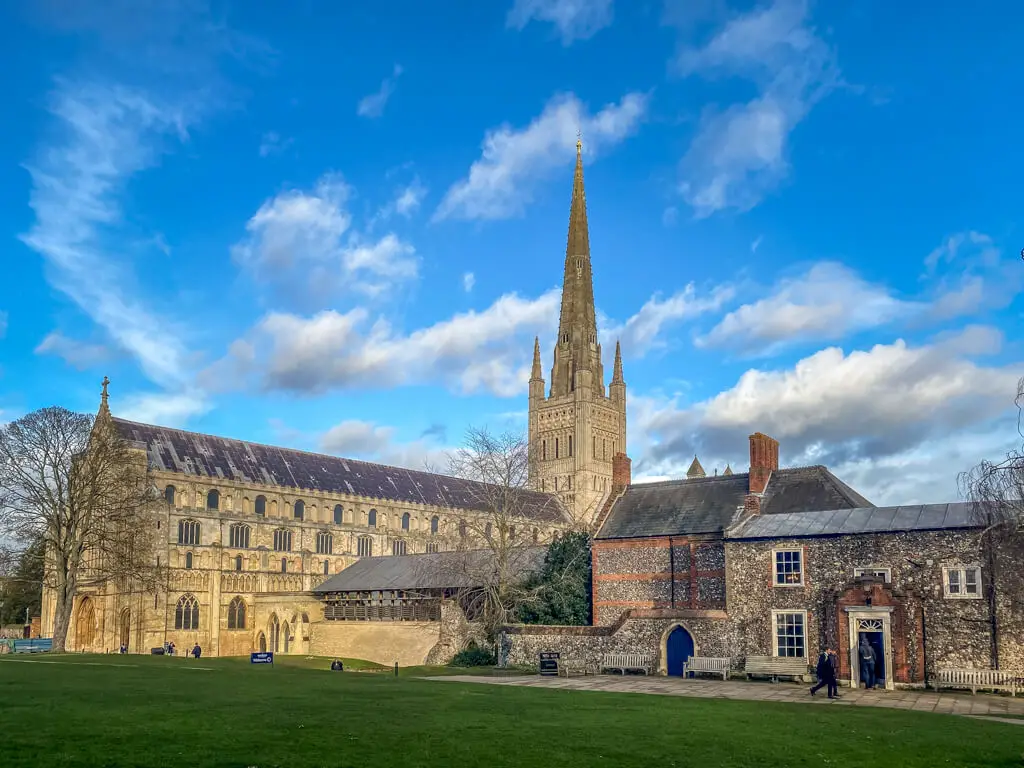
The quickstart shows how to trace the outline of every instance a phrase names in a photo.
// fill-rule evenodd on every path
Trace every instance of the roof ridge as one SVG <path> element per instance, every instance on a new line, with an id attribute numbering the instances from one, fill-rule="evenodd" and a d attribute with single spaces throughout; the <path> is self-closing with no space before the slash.
<path id="1" fill-rule="evenodd" d="M 450 480 L 454 482 L 469 483 L 488 486 L 496 484 L 462 478 L 452 475 L 409 468 L 335 455 L 310 451 L 229 437 L 134 421 L 114 416 L 111 417 L 116 422 L 144 427 L 217 440 L 221 440 L 278 451 L 296 453 L 333 460 L 350 462 L 366 466 L 411 473 L 417 475 Z M 517 492 L 553 500 L 559 499 L 553 494 L 528 488 L 515 488 Z"/>
<path id="2" fill-rule="evenodd" d="M 719 480 L 743 478 L 748 476 L 749 473 L 733 473 L 729 475 L 724 474 L 690 478 L 678 478 L 663 480 L 644 482 L 633 482 L 626 488 L 643 488 L 661 486 L 673 484 L 679 484 L 694 485 Z"/>

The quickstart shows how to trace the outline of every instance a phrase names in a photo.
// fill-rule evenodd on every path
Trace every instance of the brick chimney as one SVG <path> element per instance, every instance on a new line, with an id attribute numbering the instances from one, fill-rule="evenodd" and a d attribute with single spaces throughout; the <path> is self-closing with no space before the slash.
<path id="1" fill-rule="evenodd" d="M 610 513 L 612 507 L 631 482 L 631 460 L 623 451 L 613 454 L 612 465 L 612 485 L 609 493 L 595 518 L 593 525 L 593 533 L 598 532 Z"/>
<path id="2" fill-rule="evenodd" d="M 615 496 L 631 484 L 631 460 L 624 452 L 620 452 L 613 455 L 612 464 L 612 495 Z"/>
<path id="3" fill-rule="evenodd" d="M 750 466 L 748 484 L 748 494 L 745 500 L 745 512 L 755 514 L 760 512 L 761 496 L 764 492 L 773 471 L 778 469 L 779 463 L 779 442 L 762 433 L 758 432 L 749 436 L 750 456 Z"/>

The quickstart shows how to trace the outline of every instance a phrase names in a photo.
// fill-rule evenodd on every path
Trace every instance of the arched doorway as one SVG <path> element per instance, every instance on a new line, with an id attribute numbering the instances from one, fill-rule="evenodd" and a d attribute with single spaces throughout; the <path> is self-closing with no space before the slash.
<path id="1" fill-rule="evenodd" d="M 84 597 L 79 605 L 75 627 L 75 644 L 76 650 L 87 650 L 93 645 L 95 637 L 95 611 L 93 602 L 89 597 Z"/>
<path id="2" fill-rule="evenodd" d="M 270 618 L 268 626 L 269 642 L 269 650 L 275 653 L 279 651 L 280 625 L 275 613 Z"/>
<path id="3" fill-rule="evenodd" d="M 666 640 L 666 673 L 671 676 L 682 676 L 684 663 L 694 654 L 694 642 L 692 636 L 684 627 L 677 625 L 670 632 Z"/>
<path id="4" fill-rule="evenodd" d="M 282 631 L 284 643 L 284 653 L 288 653 L 290 646 L 290 630 L 289 625 L 286 621 L 282 628 Z"/>
<path id="5" fill-rule="evenodd" d="M 119 626 L 119 645 L 127 650 L 130 648 L 130 630 L 131 626 L 130 619 L 130 609 L 126 608 L 121 612 Z"/>
<path id="6" fill-rule="evenodd" d="M 257 646 L 259 652 L 267 652 L 267 642 L 265 634 L 262 632 L 258 633 Z"/>

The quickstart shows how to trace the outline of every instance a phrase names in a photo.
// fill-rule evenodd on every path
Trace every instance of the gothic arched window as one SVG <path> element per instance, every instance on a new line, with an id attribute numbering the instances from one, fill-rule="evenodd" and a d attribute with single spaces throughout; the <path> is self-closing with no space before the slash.
<path id="1" fill-rule="evenodd" d="M 367 523 L 369 527 L 377 527 L 377 509 L 370 509 L 368 513 L 368 523 Z"/>
<path id="2" fill-rule="evenodd" d="M 243 559 L 241 555 L 237 555 L 234 561 L 235 571 L 243 571 Z"/>
<path id="3" fill-rule="evenodd" d="M 294 504 L 293 509 L 293 515 L 294 519 L 300 520 L 304 520 L 305 506 L 304 501 L 300 500 L 296 500 Z"/>
<path id="4" fill-rule="evenodd" d="M 187 519 L 179 521 L 178 528 L 178 543 L 184 545 L 198 545 L 200 542 L 201 530 L 201 526 L 199 522 L 194 520 Z"/>
<path id="5" fill-rule="evenodd" d="M 431 518 L 430 527 L 431 534 L 437 534 L 439 529 L 439 517 L 435 515 Z"/>
<path id="6" fill-rule="evenodd" d="M 335 525 L 341 525 L 343 522 L 343 506 L 339 504 L 334 507 L 333 517 Z"/>
<path id="7" fill-rule="evenodd" d="M 410 528 L 410 522 L 411 518 L 409 513 L 405 513 L 402 515 L 401 524 L 402 530 L 408 531 Z"/>
<path id="8" fill-rule="evenodd" d="M 244 601 L 240 596 L 237 596 L 230 601 L 228 608 L 228 629 L 246 629 L 246 605 Z"/>
<path id="9" fill-rule="evenodd" d="M 175 502 L 175 487 L 172 485 L 168 485 L 165 489 L 164 493 L 164 497 L 168 505 L 173 506 Z"/>
<path id="10" fill-rule="evenodd" d="M 265 496 L 260 495 L 255 498 L 255 514 L 259 516 L 266 516 L 266 507 L 267 501 Z"/>
<path id="11" fill-rule="evenodd" d="M 185 569 L 193 569 L 193 560 L 194 560 L 192 552 L 187 552 L 185 558 Z"/>
<path id="12" fill-rule="evenodd" d="M 208 491 L 206 502 L 206 508 L 210 510 L 215 510 L 219 509 L 219 492 L 215 489 Z"/>
<path id="13" fill-rule="evenodd" d="M 248 525 L 241 523 L 231 524 L 229 531 L 229 546 L 239 548 L 249 548 L 250 544 L 250 539 L 251 529 Z"/>
<path id="14" fill-rule="evenodd" d="M 331 533 L 324 531 L 320 531 L 317 535 L 317 539 L 316 550 L 318 554 L 331 554 L 333 551 L 333 537 Z"/>
<path id="15" fill-rule="evenodd" d="M 181 596 L 177 602 L 175 613 L 175 629 L 186 630 L 199 630 L 199 604 L 194 595 L 186 594 Z"/>
<path id="16" fill-rule="evenodd" d="M 284 529 L 278 529 L 274 531 L 273 540 L 274 551 L 287 552 L 292 550 L 292 535 L 291 531 Z"/>
<path id="17" fill-rule="evenodd" d="M 368 536 L 363 536 L 358 538 L 357 543 L 357 555 L 361 557 L 368 557 L 373 555 L 373 544 L 372 539 Z"/>

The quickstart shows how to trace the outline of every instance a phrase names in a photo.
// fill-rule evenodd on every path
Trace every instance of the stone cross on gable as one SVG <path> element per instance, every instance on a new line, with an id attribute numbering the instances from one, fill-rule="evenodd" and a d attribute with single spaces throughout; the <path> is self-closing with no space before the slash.
<path id="1" fill-rule="evenodd" d="M 102 391 L 101 396 L 103 403 L 106 403 L 108 399 L 108 386 L 110 382 L 109 378 L 105 375 L 101 383 L 102 385 Z"/>

